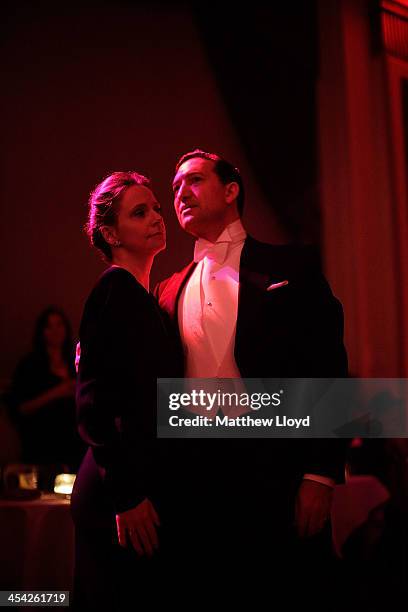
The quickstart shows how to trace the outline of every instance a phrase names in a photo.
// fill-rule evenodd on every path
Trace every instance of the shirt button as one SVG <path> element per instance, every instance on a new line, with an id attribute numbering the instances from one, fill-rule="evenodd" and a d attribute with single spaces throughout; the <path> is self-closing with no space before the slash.
<path id="1" fill-rule="evenodd" d="M 210 308 L 212 306 L 212 302 L 208 301 L 210 302 L 207 302 L 207 304 Z"/>
<path id="2" fill-rule="evenodd" d="M 216 280 L 216 276 L 214 275 L 212 275 L 211 279 L 214 280 Z"/>

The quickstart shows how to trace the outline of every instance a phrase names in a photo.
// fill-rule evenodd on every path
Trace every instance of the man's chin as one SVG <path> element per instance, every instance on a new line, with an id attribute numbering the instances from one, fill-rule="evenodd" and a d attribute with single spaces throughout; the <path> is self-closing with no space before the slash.
<path id="1" fill-rule="evenodd" d="M 188 218 L 183 218 L 180 223 L 181 226 L 183 230 L 192 235 L 196 237 L 199 235 L 199 226 L 200 224 L 192 217 L 186 217 Z"/>

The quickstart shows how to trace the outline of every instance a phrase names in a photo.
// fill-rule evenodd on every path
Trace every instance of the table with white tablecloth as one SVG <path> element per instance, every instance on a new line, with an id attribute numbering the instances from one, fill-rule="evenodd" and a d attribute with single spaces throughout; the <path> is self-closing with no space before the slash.
<path id="1" fill-rule="evenodd" d="M 70 500 L 62 496 L 49 493 L 42 493 L 40 498 L 32 500 L 20 500 L 0 499 L 0 590 L 57 590 L 72 591 L 74 558 L 74 529 L 70 512 Z"/>

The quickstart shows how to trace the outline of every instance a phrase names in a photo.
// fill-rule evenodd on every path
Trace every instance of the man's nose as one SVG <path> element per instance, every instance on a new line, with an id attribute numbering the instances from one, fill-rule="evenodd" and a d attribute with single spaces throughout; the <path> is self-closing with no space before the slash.
<path id="1" fill-rule="evenodd" d="M 184 202 L 190 197 L 191 193 L 190 186 L 186 183 L 182 183 L 178 191 L 177 196 L 177 201 L 180 202 Z"/>

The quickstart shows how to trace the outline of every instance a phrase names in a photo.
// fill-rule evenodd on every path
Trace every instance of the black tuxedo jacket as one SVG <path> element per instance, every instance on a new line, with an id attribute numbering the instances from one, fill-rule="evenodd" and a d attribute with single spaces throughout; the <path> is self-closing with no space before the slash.
<path id="1" fill-rule="evenodd" d="M 315 250 L 310 247 L 282 245 L 277 246 L 261 243 L 248 235 L 241 254 L 238 308 L 235 347 L 235 360 L 243 378 L 334 378 L 347 376 L 347 357 L 343 342 L 343 313 L 341 304 L 334 296 L 321 271 Z M 320 439 L 310 440 L 258 439 L 254 440 L 213 440 L 214 445 L 227 442 L 247 451 L 252 465 L 256 455 L 258 468 L 262 467 L 265 474 L 274 472 L 278 463 L 280 472 L 289 466 L 292 473 L 311 473 L 325 475 L 339 480 L 343 478 L 344 464 L 344 443 L 334 439 L 326 440 Z M 178 302 L 182 289 L 193 271 L 196 264 L 192 262 L 181 271 L 158 285 L 156 291 L 160 306 L 177 322 Z M 286 285 L 267 291 L 268 286 L 288 280 Z"/>

